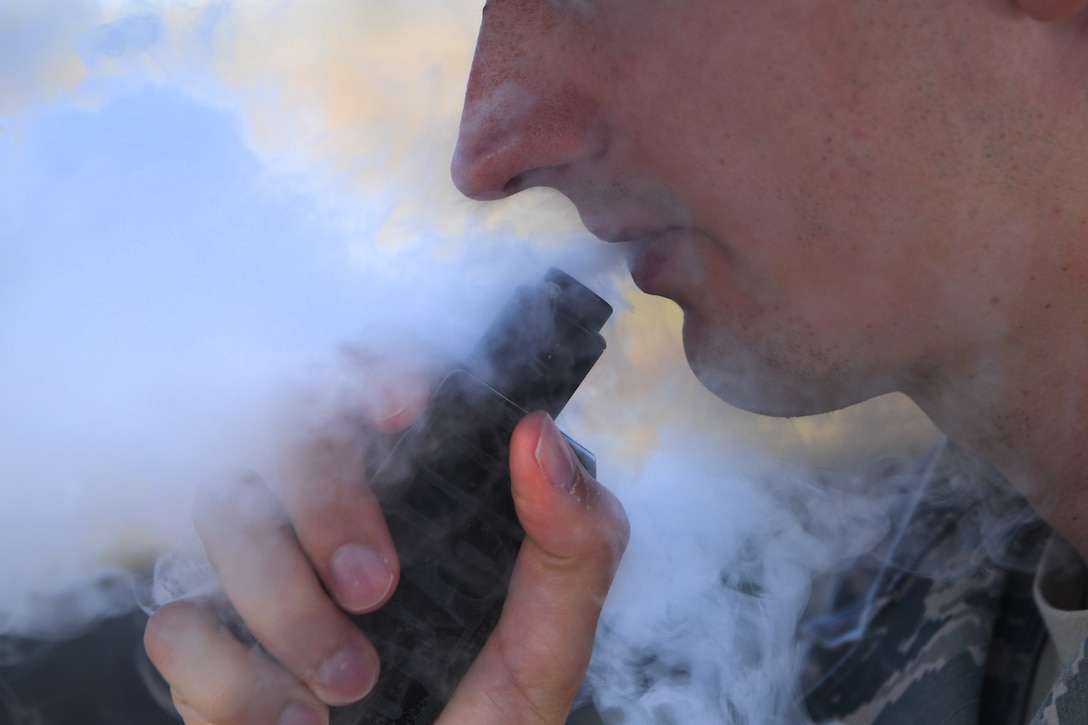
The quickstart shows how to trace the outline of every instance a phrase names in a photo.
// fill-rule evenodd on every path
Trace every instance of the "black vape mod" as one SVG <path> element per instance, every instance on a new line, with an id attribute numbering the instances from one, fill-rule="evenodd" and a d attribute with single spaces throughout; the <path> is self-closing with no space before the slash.
<path id="1" fill-rule="evenodd" d="M 527 411 L 544 410 L 556 417 L 605 349 L 600 330 L 613 310 L 607 303 L 567 274 L 553 269 L 535 286 L 521 288 L 499 314 L 463 367 L 450 373 L 437 388 L 427 414 L 398 440 L 389 455 L 370 478 L 380 502 L 401 562 L 401 580 L 390 602 L 374 613 L 353 617 L 381 655 L 382 674 L 373 692 L 361 702 L 332 710 L 331 725 L 420 724 L 435 720 L 498 621 L 523 533 L 514 509 L 508 465 L 509 441 L 514 427 Z M 594 470 L 593 456 L 568 440 L 590 473 Z"/>

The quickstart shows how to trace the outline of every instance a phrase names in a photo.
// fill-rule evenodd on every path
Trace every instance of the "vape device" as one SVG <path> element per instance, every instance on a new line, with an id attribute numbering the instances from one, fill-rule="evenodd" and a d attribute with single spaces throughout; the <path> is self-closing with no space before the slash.
<path id="1" fill-rule="evenodd" d="M 376 612 L 352 617 L 380 653 L 382 673 L 372 693 L 357 704 L 332 710 L 331 725 L 403 725 L 433 722 L 480 651 L 499 618 L 517 553 L 524 535 L 514 509 L 508 463 L 510 437 L 515 425 L 528 411 L 543 410 L 556 417 L 606 347 L 599 331 L 613 311 L 607 303 L 567 274 L 553 268 L 540 284 L 519 289 L 489 328 L 463 368 L 449 373 L 437 388 L 426 415 L 398 439 L 390 453 L 369 479 L 380 502 L 401 562 L 401 580 L 391 600 Z M 593 456 L 568 439 L 583 464 L 593 473 Z"/>

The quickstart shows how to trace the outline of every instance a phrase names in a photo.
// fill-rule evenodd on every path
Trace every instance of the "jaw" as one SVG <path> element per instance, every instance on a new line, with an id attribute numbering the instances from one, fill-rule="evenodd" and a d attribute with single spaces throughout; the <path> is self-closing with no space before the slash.
<path id="1" fill-rule="evenodd" d="M 730 405 L 758 414 L 776 417 L 810 416 L 835 411 L 896 390 L 889 375 L 865 375 L 854 359 L 842 358 L 810 344 L 810 335 L 789 336 L 785 342 L 778 343 L 731 338 L 716 332 L 700 314 L 688 308 L 685 312 L 683 332 L 684 346 L 689 365 L 702 385 Z"/>

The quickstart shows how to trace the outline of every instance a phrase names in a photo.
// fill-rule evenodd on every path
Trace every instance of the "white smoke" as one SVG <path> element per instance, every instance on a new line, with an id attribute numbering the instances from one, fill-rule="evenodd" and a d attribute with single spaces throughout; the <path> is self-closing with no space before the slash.
<path id="1" fill-rule="evenodd" d="M 797 723 L 805 721 L 794 686 L 801 660 L 796 627 L 809 601 L 813 579 L 836 570 L 873 548 L 889 530 L 889 509 L 901 492 L 889 479 L 881 482 L 885 489 L 863 494 L 862 473 L 819 476 L 812 470 L 770 460 L 712 434 L 693 430 L 677 431 L 636 471 L 606 465 L 607 474 L 627 477 L 619 489 L 631 522 L 632 541 L 604 609 L 586 689 L 608 723 Z"/>
<path id="2" fill-rule="evenodd" d="M 41 75 L 42 87 L 29 87 L 15 71 L 1 80 L 20 103 L 6 108 L 0 158 L 0 466 L 5 500 L 0 514 L 0 631 L 63 635 L 125 606 L 114 583 L 130 569 L 147 566 L 160 549 L 193 545 L 188 509 L 194 488 L 241 465 L 260 469 L 269 458 L 274 425 L 288 403 L 301 395 L 334 397 L 345 376 L 342 348 L 381 348 L 389 337 L 421 340 L 438 355 L 455 355 L 475 339 L 498 300 L 517 283 L 537 279 L 550 264 L 563 263 L 587 277 L 615 269 L 614 256 L 554 244 L 547 253 L 508 231 L 470 229 L 455 241 L 441 227 L 441 215 L 397 221 L 401 205 L 426 203 L 430 189 L 372 183 L 366 194 L 355 191 L 349 177 L 304 161 L 306 149 L 288 144 L 272 152 L 257 145 L 239 92 L 214 81 L 211 58 L 199 49 L 218 38 L 209 19 L 179 41 L 167 43 L 167 20 L 145 4 L 137 14 L 108 19 L 94 3 L 59 3 L 79 12 L 50 19 L 32 5 L 3 27 L 6 53 L 49 37 L 51 53 L 18 56 L 17 70 Z M 44 69 L 78 56 L 84 76 L 70 87 L 47 89 Z M 433 146 L 424 150 L 443 169 L 449 153 Z M 43 602 L 64 600 L 62 611 Z"/>

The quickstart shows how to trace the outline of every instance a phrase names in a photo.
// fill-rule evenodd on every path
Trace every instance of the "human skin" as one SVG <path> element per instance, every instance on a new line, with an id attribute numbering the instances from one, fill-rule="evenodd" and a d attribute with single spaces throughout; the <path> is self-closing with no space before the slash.
<path id="1" fill-rule="evenodd" d="M 762 0 L 491 0 L 484 12 L 453 169 L 454 182 L 473 199 L 496 199 L 536 185 L 554 188 L 574 202 L 589 229 L 605 240 L 628 243 L 634 280 L 648 292 L 673 298 L 685 311 L 684 347 L 699 378 L 724 400 L 765 414 L 798 415 L 834 409 L 889 391 L 904 391 L 954 440 L 992 462 L 1087 559 L 1084 432 L 1088 411 L 1088 299 L 1088 0 Z M 253 656 L 191 604 L 167 608 L 152 618 L 146 639 L 151 656 L 171 683 L 189 723 L 270 722 L 291 701 L 320 707 L 357 692 L 330 692 L 314 679 L 323 661 L 352 638 L 337 610 L 377 606 L 389 588 L 339 589 L 330 562 L 345 543 L 362 542 L 395 566 L 395 555 L 362 487 L 329 484 L 346 477 L 332 466 L 302 477 L 282 496 L 298 541 L 261 538 L 283 521 L 258 522 L 249 542 L 224 544 L 214 525 L 203 528 L 207 547 L 221 572 L 248 571 L 249 587 L 224 582 L 275 658 Z M 515 492 L 530 535 L 498 633 L 454 697 L 446 722 L 562 722 L 588 660 L 593 626 L 627 529 L 612 504 L 589 511 L 561 495 L 538 455 L 546 423 L 535 415 L 516 432 L 512 457 Z M 264 577 L 309 594 L 287 603 L 252 596 Z M 285 573 L 258 563 L 269 548 L 290 553 L 298 566 Z M 291 503 L 332 486 L 336 495 L 301 508 Z M 290 632 L 306 632 L 308 643 L 291 641 Z M 271 508 L 274 492 L 256 488 Z"/>

